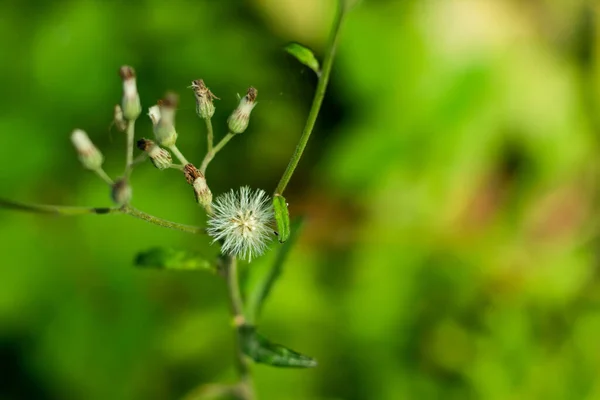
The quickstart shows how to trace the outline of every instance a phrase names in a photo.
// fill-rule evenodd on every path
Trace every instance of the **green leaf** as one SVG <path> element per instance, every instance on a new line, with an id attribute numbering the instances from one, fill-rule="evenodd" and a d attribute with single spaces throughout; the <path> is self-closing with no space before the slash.
<path id="1" fill-rule="evenodd" d="M 156 247 L 140 253 L 136 256 L 135 263 L 136 267 L 177 270 L 207 270 L 212 272 L 216 272 L 216 264 L 212 263 L 198 253 L 186 250 Z"/>
<path id="2" fill-rule="evenodd" d="M 310 357 L 303 355 L 284 346 L 272 342 L 256 332 L 255 326 L 246 325 L 239 328 L 242 336 L 242 351 L 256 362 L 277 367 L 308 368 L 317 367 L 317 361 Z"/>
<path id="3" fill-rule="evenodd" d="M 290 235 L 290 223 L 288 207 L 287 203 L 284 197 L 278 194 L 273 197 L 273 205 L 275 218 L 278 230 L 279 242 L 283 243 L 287 241 Z"/>
<path id="4" fill-rule="evenodd" d="M 285 50 L 303 64 L 307 66 L 313 70 L 319 77 L 320 74 L 320 68 L 319 63 L 314 54 L 311 50 L 304 46 L 297 43 L 291 43 L 285 46 Z"/>
<path id="5" fill-rule="evenodd" d="M 279 247 L 274 262 L 270 265 L 266 265 L 265 269 L 258 265 L 253 265 L 250 272 L 249 283 L 246 287 L 245 299 L 247 319 L 252 323 L 257 319 L 264 303 L 276 281 L 280 277 L 285 262 L 289 253 L 300 235 L 303 223 L 303 218 L 297 218 L 291 223 L 289 239 Z"/>

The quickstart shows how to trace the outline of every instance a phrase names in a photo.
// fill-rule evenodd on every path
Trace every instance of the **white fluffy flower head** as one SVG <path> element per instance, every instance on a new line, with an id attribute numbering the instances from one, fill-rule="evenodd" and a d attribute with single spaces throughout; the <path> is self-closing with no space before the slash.
<path id="1" fill-rule="evenodd" d="M 248 187 L 243 187 L 237 192 L 233 190 L 217 197 L 212 205 L 213 213 L 209 219 L 207 233 L 214 238 L 213 242 L 222 241 L 222 253 L 239 257 L 249 261 L 253 258 L 262 254 L 266 248 L 272 232 L 269 226 L 273 218 L 273 212 L 269 200 L 269 196 L 261 189 L 253 191 Z"/>

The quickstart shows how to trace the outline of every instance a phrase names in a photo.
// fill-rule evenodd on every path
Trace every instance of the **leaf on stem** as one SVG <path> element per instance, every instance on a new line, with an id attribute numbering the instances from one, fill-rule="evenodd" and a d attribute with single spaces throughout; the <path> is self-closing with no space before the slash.
<path id="1" fill-rule="evenodd" d="M 242 348 L 245 354 L 251 358 L 256 362 L 277 367 L 306 368 L 317 367 L 317 361 L 310 357 L 303 355 L 284 346 L 272 342 L 261 335 L 256 330 L 254 326 L 246 325 L 239 328 L 242 339 Z"/>
<path id="2" fill-rule="evenodd" d="M 143 268 L 149 268 L 175 270 L 204 270 L 216 272 L 216 265 L 197 253 L 191 251 L 178 249 L 156 247 L 143 252 L 138 253 L 135 260 L 135 266 Z"/>
<path id="3" fill-rule="evenodd" d="M 286 200 L 283 196 L 279 195 L 275 195 L 273 198 L 273 202 L 274 214 L 277 226 L 278 232 L 279 242 L 283 243 L 287 241 L 290 235 L 290 221 L 288 207 Z"/>
<path id="4" fill-rule="evenodd" d="M 291 223 L 289 239 L 277 249 L 276 258 L 272 264 L 262 265 L 253 265 L 248 278 L 246 287 L 245 300 L 247 316 L 250 322 L 254 322 L 259 315 L 263 305 L 276 281 L 280 277 L 285 262 L 289 253 L 300 235 L 303 222 L 303 218 L 297 218 Z"/>
<path id="5" fill-rule="evenodd" d="M 284 49 L 290 54 L 295 57 L 298 61 L 312 69 L 319 77 L 321 72 L 319 63 L 314 54 L 311 50 L 304 46 L 300 44 L 296 43 L 289 43 Z"/>

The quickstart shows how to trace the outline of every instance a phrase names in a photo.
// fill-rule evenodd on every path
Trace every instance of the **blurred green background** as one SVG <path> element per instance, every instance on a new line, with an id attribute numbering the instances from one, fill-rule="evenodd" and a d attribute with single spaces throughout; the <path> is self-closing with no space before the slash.
<path id="1" fill-rule="evenodd" d="M 257 365 L 253 370 L 261 399 L 600 399 L 600 282 L 598 253 L 600 206 L 600 6 L 594 0 L 365 0 L 347 18 L 326 101 L 309 147 L 286 193 L 293 214 L 306 216 L 305 230 L 267 304 L 260 330 L 273 340 L 319 359 L 318 369 L 289 370 Z M 73 128 L 84 128 L 105 154 L 107 172 L 114 177 L 121 173 L 125 157 L 123 134 L 110 127 L 113 105 L 120 101 L 119 65 L 134 65 L 145 110 L 171 88 L 182 96 L 178 116 L 179 148 L 197 164 L 205 152 L 204 124 L 195 114 L 190 81 L 201 77 L 219 98 L 214 122 L 218 138 L 224 134 L 227 116 L 250 84 L 259 89 L 258 102 L 247 131 L 232 141 L 209 167 L 207 178 L 215 195 L 246 184 L 272 192 L 300 135 L 316 83 L 313 73 L 280 50 L 287 41 L 299 41 L 322 53 L 334 12 L 334 0 L 76 1 L 44 2 L 5 0 L 0 3 L 0 197 L 49 204 L 104 206 L 111 204 L 105 184 L 81 168 L 68 137 Z M 177 399 L 202 383 L 234 380 L 232 335 L 223 281 L 209 274 L 137 270 L 131 265 L 137 252 L 160 244 L 217 251 L 203 238 L 165 230 L 125 216 L 50 217 L 0 211 L 0 399 Z M 133 171 L 134 206 L 159 216 L 193 225 L 205 221 L 184 178 L 174 170 L 158 171 L 147 163 Z M 150 120 L 144 116 L 137 125 L 137 137 L 152 137 Z"/>

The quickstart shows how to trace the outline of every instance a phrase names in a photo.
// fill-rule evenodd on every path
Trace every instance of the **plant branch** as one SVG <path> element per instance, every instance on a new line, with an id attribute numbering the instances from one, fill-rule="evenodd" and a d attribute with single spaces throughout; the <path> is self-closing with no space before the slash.
<path id="1" fill-rule="evenodd" d="M 213 144 L 214 138 L 212 122 L 210 118 L 204 118 L 207 130 L 207 153 L 210 153 L 213 149 Z"/>
<path id="2" fill-rule="evenodd" d="M 179 160 L 179 161 L 185 165 L 190 164 L 180 151 L 174 143 L 173 145 L 169 146 L 169 148 Z"/>
<path id="3" fill-rule="evenodd" d="M 294 172 L 301 158 L 314 127 L 321 107 L 328 83 L 339 37 L 341 26 L 345 15 L 346 9 L 342 4 L 339 4 L 334 24 L 326 50 L 323 65 L 310 111 L 303 131 L 293 155 L 275 190 L 275 194 L 282 195 Z"/>
<path id="4" fill-rule="evenodd" d="M 94 170 L 94 172 L 106 183 L 111 186 L 115 183 L 113 181 L 104 170 L 104 169 L 100 167 Z"/>
<path id="5" fill-rule="evenodd" d="M 96 214 L 100 215 L 109 214 L 125 214 L 145 221 L 158 226 L 194 234 L 205 234 L 206 232 L 204 228 L 182 224 L 159 218 L 127 205 L 120 207 L 81 207 L 63 206 L 30 204 L 17 202 L 0 198 L 0 208 L 33 213 L 50 214 L 65 216 L 73 216 L 91 214 Z"/>
<path id="6" fill-rule="evenodd" d="M 133 153 L 135 130 L 135 120 L 130 120 L 127 122 L 126 135 L 127 139 L 126 162 L 125 171 L 124 175 L 129 178 L 133 167 Z"/>
<path id="7" fill-rule="evenodd" d="M 240 328 L 245 324 L 244 309 L 239 284 L 237 269 L 237 262 L 235 256 L 225 256 L 224 261 L 225 262 L 224 269 L 226 280 L 231 311 L 235 328 L 236 354 L 236 365 L 240 377 L 239 388 L 239 398 L 243 400 L 254 400 L 254 390 L 249 361 L 243 352 L 242 347 L 242 338 Z"/>
<path id="8" fill-rule="evenodd" d="M 233 138 L 236 134 L 229 132 L 226 136 L 222 138 L 220 142 L 210 151 L 208 151 L 204 158 L 201 165 L 200 170 L 204 175 L 208 165 L 213 159 L 218 152 Z"/>

